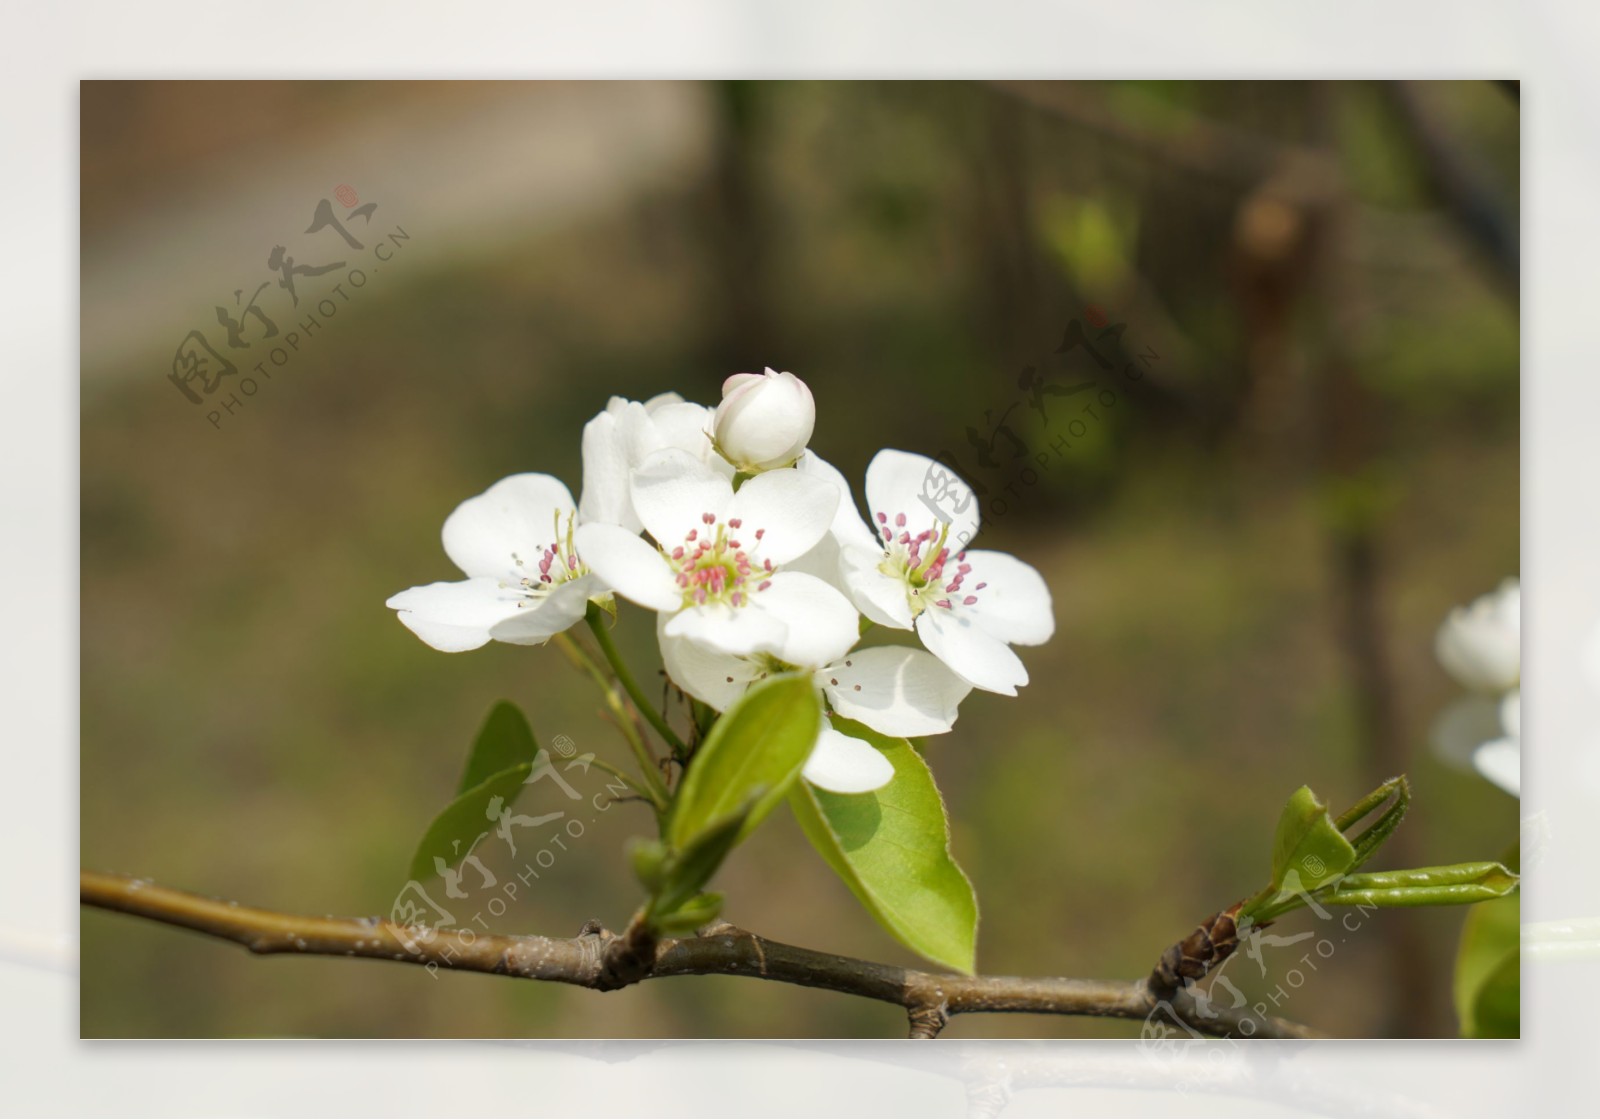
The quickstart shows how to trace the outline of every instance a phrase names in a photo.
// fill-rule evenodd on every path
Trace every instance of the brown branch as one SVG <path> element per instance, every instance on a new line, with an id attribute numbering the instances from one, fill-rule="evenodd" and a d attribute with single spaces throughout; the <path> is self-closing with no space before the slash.
<path id="1" fill-rule="evenodd" d="M 1201 1016 L 1185 992 L 1159 1001 L 1142 981 L 1106 981 L 1060 978 L 976 977 L 932 973 L 810 950 L 773 941 L 724 923 L 713 924 L 692 937 L 652 939 L 635 923 L 619 936 L 590 921 L 574 939 L 499 935 L 403 926 L 382 918 L 321 918 L 286 914 L 224 902 L 126 877 L 84 871 L 79 894 L 83 903 L 237 942 L 257 954 L 281 953 L 376 958 L 441 969 L 499 974 L 609 991 L 645 980 L 688 975 L 734 975 L 834 991 L 901 1006 L 908 1012 L 912 1037 L 935 1037 L 953 1015 L 968 1013 L 1031 1013 L 1147 1020 L 1157 1011 L 1198 1033 L 1224 1037 L 1310 1038 L 1318 1035 L 1302 1025 L 1241 1011 L 1221 1011 Z"/>
<path id="2" fill-rule="evenodd" d="M 1173 104 L 1164 107 L 1165 126 L 1157 128 L 1117 112 L 1102 92 L 1114 83 L 1001 80 L 991 84 L 1048 115 L 1105 138 L 1129 150 L 1194 175 L 1244 187 L 1252 186 L 1294 164 L 1308 164 L 1308 179 L 1318 179 L 1335 169 L 1314 149 L 1265 137 Z"/>

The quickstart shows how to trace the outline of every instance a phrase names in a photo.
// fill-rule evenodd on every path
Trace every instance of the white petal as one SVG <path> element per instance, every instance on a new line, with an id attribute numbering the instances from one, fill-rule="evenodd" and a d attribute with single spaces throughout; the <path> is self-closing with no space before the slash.
<path id="1" fill-rule="evenodd" d="M 848 549 L 841 555 L 840 564 L 850 596 L 861 613 L 879 625 L 905 630 L 912 629 L 913 619 L 904 580 L 880 571 L 879 566 L 883 560 L 883 552 Z"/>
<path id="2" fill-rule="evenodd" d="M 852 496 L 849 484 L 843 474 L 813 451 L 808 450 L 796 464 L 796 471 L 831 483 L 840 494 L 840 501 L 830 527 L 830 532 L 840 548 L 856 548 L 870 551 L 882 549 L 879 540 L 863 520 Z"/>
<path id="3" fill-rule="evenodd" d="M 581 521 L 617 524 L 637 533 L 642 527 L 633 509 L 629 489 L 629 474 L 654 447 L 653 432 L 644 405 L 613 397 L 607 409 L 585 424 L 582 439 L 583 482 L 579 511 Z"/>
<path id="4" fill-rule="evenodd" d="M 787 636 L 787 629 L 776 616 L 753 605 L 735 607 L 725 604 L 705 604 L 682 609 L 668 620 L 663 631 L 668 637 L 689 639 L 726 654 L 745 655 L 763 652 L 774 653 L 781 647 Z"/>
<path id="5" fill-rule="evenodd" d="M 655 428 L 660 447 L 676 448 L 686 452 L 730 479 L 735 469 L 713 451 L 710 433 L 712 410 L 703 406 L 677 400 L 651 409 L 650 419 Z"/>
<path id="6" fill-rule="evenodd" d="M 1520 741 L 1520 688 L 1510 693 L 1503 698 L 1499 706 L 1499 715 L 1500 721 L 1506 733 L 1510 738 Z"/>
<path id="7" fill-rule="evenodd" d="M 526 566 L 536 564 L 542 548 L 555 543 L 558 530 L 565 533 L 567 515 L 577 509 L 566 486 L 550 475 L 529 473 L 505 477 L 480 495 L 462 502 L 448 517 L 441 533 L 446 554 L 466 575 L 514 579 L 519 567 L 512 554 L 518 555 Z"/>
<path id="8" fill-rule="evenodd" d="M 655 396 L 644 402 L 645 410 L 653 416 L 667 405 L 685 403 L 682 395 L 674 391 L 666 391 Z"/>
<path id="9" fill-rule="evenodd" d="M 894 769 L 887 757 L 869 743 L 836 731 L 825 718 L 817 742 L 802 772 L 804 779 L 817 787 L 837 793 L 849 794 L 870 792 L 887 784 L 894 778 Z"/>
<path id="10" fill-rule="evenodd" d="M 785 569 L 815 575 L 853 599 L 854 595 L 846 580 L 842 552 L 847 548 L 872 556 L 874 565 L 881 554 L 881 547 L 860 517 L 844 476 L 835 468 L 808 449 L 794 468 L 801 473 L 829 482 L 840 493 L 840 502 L 828 532 L 807 552 L 785 564 Z"/>
<path id="11" fill-rule="evenodd" d="M 490 636 L 499 641 L 521 645 L 540 645 L 584 618 L 589 598 L 606 590 L 599 578 L 591 572 L 557 586 L 541 598 L 529 600 L 519 611 L 490 628 Z"/>
<path id="12" fill-rule="evenodd" d="M 845 581 L 840 551 L 836 540 L 831 533 L 824 535 L 820 541 L 808 551 L 800 556 L 785 563 L 783 567 L 784 571 L 805 573 L 821 579 L 850 599 L 851 593 L 848 585 Z"/>
<path id="13" fill-rule="evenodd" d="M 925 646 L 951 669 L 978 688 L 1006 695 L 1016 695 L 1017 688 L 1028 683 L 1028 674 L 1020 659 L 1007 645 L 978 627 L 969 614 L 938 608 L 927 608 L 918 619 L 916 629 Z"/>
<path id="14" fill-rule="evenodd" d="M 811 549 L 828 532 L 840 500 L 838 488 L 826 481 L 789 468 L 765 472 L 745 482 L 734 496 L 728 510 L 728 518 L 741 520 L 738 536 L 747 551 L 760 558 L 778 564 L 794 559 Z M 753 536 L 758 529 L 764 534 L 758 542 Z"/>
<path id="15" fill-rule="evenodd" d="M 1472 757 L 1473 764 L 1482 775 L 1504 791 L 1520 798 L 1520 746 L 1518 742 L 1508 739 L 1499 739 L 1479 747 Z"/>
<path id="16" fill-rule="evenodd" d="M 814 677 L 838 715 L 864 724 L 883 734 L 901 738 L 949 732 L 956 719 L 958 706 L 973 687 L 926 651 L 902 647 L 878 647 L 855 651 L 842 661 L 820 670 Z"/>
<path id="17" fill-rule="evenodd" d="M 1480 745 L 1503 736 L 1500 716 L 1497 705 L 1486 697 L 1473 695 L 1459 698 L 1449 704 L 1434 721 L 1430 733 L 1435 755 L 1450 766 L 1464 770 L 1471 769 L 1473 754 Z"/>
<path id="18" fill-rule="evenodd" d="M 977 600 L 971 609 L 981 627 L 992 636 L 1009 644 L 1038 645 L 1050 640 L 1055 628 L 1051 597 L 1043 578 L 1033 567 L 1005 553 L 982 550 L 967 551 L 965 562 L 973 566 L 963 579 L 960 590 L 950 597 L 955 600 L 971 596 Z M 945 570 L 947 580 L 954 568 L 947 562 Z M 979 582 L 987 585 L 981 590 L 976 589 Z"/>
<path id="19" fill-rule="evenodd" d="M 577 526 L 573 541 L 580 559 L 607 586 L 635 602 L 658 611 L 676 610 L 682 603 L 682 595 L 669 564 L 657 549 L 627 530 L 615 525 L 596 523 Z"/>
<path id="20" fill-rule="evenodd" d="M 767 589 L 753 593 L 750 609 L 763 610 L 778 618 L 785 626 L 787 635 L 775 653 L 785 663 L 808 668 L 816 668 L 844 655 L 858 640 L 860 631 L 857 612 L 840 592 L 817 577 L 794 571 L 782 571 L 774 574 Z"/>
<path id="21" fill-rule="evenodd" d="M 734 497 L 730 481 L 687 452 L 677 448 L 666 448 L 652 454 L 633 472 L 630 489 L 634 508 L 645 528 L 660 544 L 669 549 L 682 543 L 689 531 L 704 528 L 703 515 L 709 512 L 715 520 L 723 517 Z"/>
<path id="22" fill-rule="evenodd" d="M 937 521 L 950 524 L 949 545 L 956 551 L 970 544 L 979 529 L 979 501 L 969 485 L 942 463 L 922 455 L 887 449 L 876 454 L 866 473 L 867 514 L 870 524 L 880 525 L 879 514 L 885 515 L 892 529 L 899 515 L 905 515 L 907 526 L 915 533 Z"/>
<path id="23" fill-rule="evenodd" d="M 399 620 L 433 648 L 446 652 L 457 652 L 479 648 L 490 640 L 492 627 L 518 613 L 523 598 L 519 589 L 508 588 L 494 578 L 478 577 L 459 582 L 438 582 L 409 589 L 390 597 L 385 604 L 398 612 Z"/>
<path id="24" fill-rule="evenodd" d="M 668 616 L 658 615 L 657 633 L 664 666 L 669 678 L 686 693 L 718 711 L 724 711 L 743 694 L 750 682 L 760 676 L 763 671 L 759 666 L 743 658 L 726 654 L 684 638 L 669 636 L 666 632 Z"/>
<path id="25" fill-rule="evenodd" d="M 725 379 L 721 390 L 724 398 L 738 391 L 744 387 L 757 384 L 764 380 L 763 374 L 748 372 L 742 372 L 731 375 Z"/>

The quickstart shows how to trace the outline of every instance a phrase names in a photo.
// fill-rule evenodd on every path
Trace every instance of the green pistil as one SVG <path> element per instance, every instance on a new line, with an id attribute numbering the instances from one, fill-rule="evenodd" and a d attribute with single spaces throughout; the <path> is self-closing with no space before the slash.
<path id="1" fill-rule="evenodd" d="M 686 543 L 671 553 L 665 553 L 678 572 L 677 578 L 685 607 L 715 602 L 730 602 L 737 607 L 745 605 L 749 593 L 744 586 L 751 576 L 759 575 L 763 581 L 771 572 L 758 572 L 753 569 L 740 541 L 729 539 L 729 527 L 719 523 L 714 530 L 708 530 L 706 538 L 697 544 Z M 720 572 L 723 576 L 719 588 L 701 578 L 708 572 Z"/>
<path id="2" fill-rule="evenodd" d="M 918 587 L 925 587 L 927 573 L 943 553 L 950 528 L 949 523 L 943 523 L 936 545 L 932 547 L 918 567 L 909 574 Z"/>

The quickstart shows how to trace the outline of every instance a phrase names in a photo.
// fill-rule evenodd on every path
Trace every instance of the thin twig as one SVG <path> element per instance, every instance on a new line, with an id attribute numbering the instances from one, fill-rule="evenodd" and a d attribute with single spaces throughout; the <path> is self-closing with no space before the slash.
<path id="1" fill-rule="evenodd" d="M 996 81 L 992 84 L 1047 114 L 1107 138 L 1114 143 L 1190 173 L 1231 184 L 1249 186 L 1275 173 L 1291 161 L 1313 160 L 1320 171 L 1328 164 L 1319 153 L 1244 130 L 1173 104 L 1163 106 L 1164 127 L 1155 127 L 1116 111 L 1103 94 L 1108 83 L 1070 83 L 1039 81 Z"/>
<path id="2" fill-rule="evenodd" d="M 651 791 L 644 787 L 630 775 L 618 767 L 598 757 L 592 756 L 589 761 L 593 765 L 617 778 L 638 796 L 630 799 L 648 804 L 659 811 L 663 808 Z"/>
<path id="3" fill-rule="evenodd" d="M 670 976 L 730 975 L 829 990 L 900 1006 L 908 1012 L 914 1037 L 933 1037 L 950 1016 L 968 1013 L 1032 1013 L 1126 1019 L 1171 1022 L 1198 1033 L 1222 1037 L 1318 1038 L 1310 1028 L 1272 1017 L 1251 1015 L 1247 1009 L 1200 1013 L 1187 993 L 1159 1002 L 1142 981 L 966 976 L 932 973 L 810 950 L 773 941 L 720 922 L 692 937 L 652 941 L 633 925 L 619 936 L 591 921 L 574 939 L 476 933 L 403 926 L 382 918 L 321 918 L 285 914 L 210 899 L 131 878 L 85 871 L 81 876 L 81 902 L 236 942 L 259 954 L 281 953 L 373 958 L 446 969 L 558 982 L 603 991 Z"/>
<path id="4" fill-rule="evenodd" d="M 646 798 L 660 815 L 665 813 L 671 796 L 660 775 L 658 761 L 646 746 L 632 717 L 616 688 L 587 651 L 571 636 L 563 632 L 555 636 L 558 647 L 574 666 L 587 673 L 601 690 L 617 726 L 633 753 L 643 773 L 644 786 L 627 779 L 629 785 Z"/>
<path id="5" fill-rule="evenodd" d="M 604 656 L 641 715 L 648 721 L 676 756 L 682 758 L 687 752 L 687 747 L 644 695 L 607 631 L 602 611 L 591 604 L 586 615 L 586 620 Z"/>

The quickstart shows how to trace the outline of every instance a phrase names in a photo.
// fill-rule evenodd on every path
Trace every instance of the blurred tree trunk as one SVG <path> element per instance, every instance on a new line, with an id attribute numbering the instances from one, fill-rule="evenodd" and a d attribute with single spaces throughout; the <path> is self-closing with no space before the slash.
<path id="1" fill-rule="evenodd" d="M 984 277 L 989 340 L 999 367 L 995 379 L 1005 378 L 1015 364 L 1019 370 L 1029 356 L 1044 349 L 1052 326 L 1043 317 L 1045 300 L 1040 297 L 1040 272 L 1026 138 L 1026 109 L 1013 98 L 997 91 L 977 90 L 982 103 L 982 142 L 973 164 L 978 173 L 979 203 L 976 244 Z M 995 394 L 997 401 L 1014 394 L 1014 383 Z"/>
<path id="2" fill-rule="evenodd" d="M 759 138 L 769 99 L 782 93 L 745 80 L 712 83 L 713 138 L 711 159 L 706 186 L 705 229 L 711 292 L 710 335 L 706 343 L 708 366 L 720 379 L 740 371 L 758 372 L 766 365 L 781 361 L 781 343 L 771 308 L 769 278 L 771 221 L 760 182 Z"/>
<path id="3" fill-rule="evenodd" d="M 1349 245 L 1351 212 L 1348 184 L 1341 181 L 1315 194 L 1311 259 L 1314 401 L 1337 624 L 1355 704 L 1362 755 L 1362 788 L 1405 771 L 1409 754 L 1386 637 L 1383 525 L 1388 502 L 1382 457 L 1385 440 L 1383 403 L 1355 366 L 1352 343 L 1361 335 L 1359 277 L 1340 248 Z M 1385 915 L 1390 1018 L 1377 1033 L 1403 1037 L 1434 1037 L 1448 1031 L 1438 1012 L 1437 954 L 1431 953 L 1420 914 L 1399 910 Z M 1337 83 L 1319 83 L 1311 112 L 1313 137 L 1328 157 L 1329 169 L 1338 169 L 1337 115 L 1340 92 Z M 1400 829 L 1388 844 L 1387 859 L 1399 867 L 1419 864 L 1416 826 Z"/>

